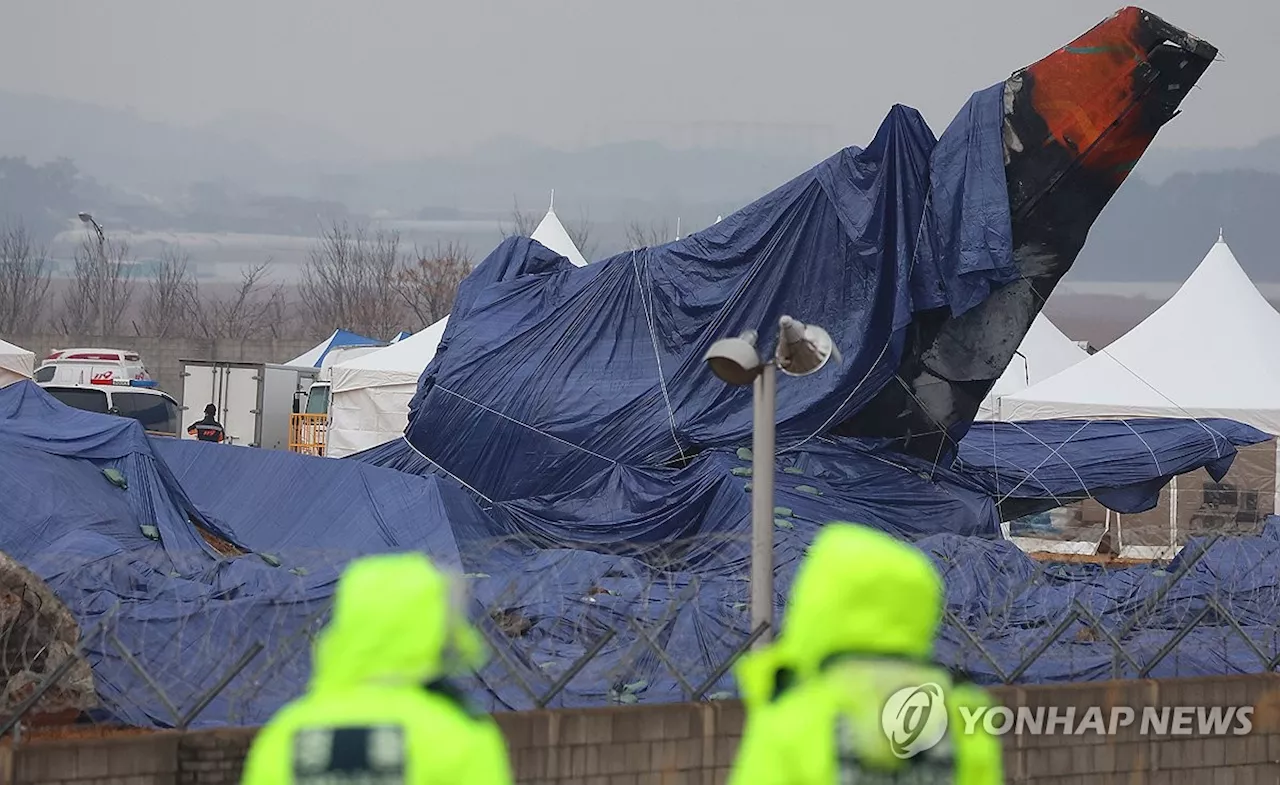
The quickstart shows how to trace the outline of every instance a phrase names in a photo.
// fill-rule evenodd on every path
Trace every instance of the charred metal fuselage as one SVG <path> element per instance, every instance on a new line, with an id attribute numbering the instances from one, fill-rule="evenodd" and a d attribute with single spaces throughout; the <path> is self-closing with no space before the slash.
<path id="1" fill-rule="evenodd" d="M 1082 249 L 1090 227 L 1164 124 L 1177 115 L 1179 105 L 1216 56 L 1217 49 L 1142 9 L 1125 8 L 1058 51 L 1009 77 L 1004 86 L 1004 124 L 1005 170 L 1011 209 L 1014 259 L 1022 278 L 994 292 L 979 306 L 955 319 L 945 309 L 916 316 L 897 376 L 870 405 L 836 429 L 841 434 L 892 438 L 906 453 L 941 462 L 968 430 L 981 403 L 1010 361 L 1043 304 Z"/>

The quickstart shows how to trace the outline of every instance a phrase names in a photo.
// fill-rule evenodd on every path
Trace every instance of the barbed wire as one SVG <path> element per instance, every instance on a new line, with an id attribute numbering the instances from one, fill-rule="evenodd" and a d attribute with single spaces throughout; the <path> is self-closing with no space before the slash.
<path id="1" fill-rule="evenodd" d="M 172 728 L 259 724 L 308 686 L 315 637 L 328 618 L 334 581 L 352 554 L 301 551 L 278 557 L 247 555 L 222 563 L 214 575 L 182 576 L 154 570 L 127 553 L 69 571 L 47 586 L 15 561 L 0 557 L 0 729 L 56 723 Z M 1135 562 L 1111 556 L 1032 558 L 1011 543 L 937 534 L 917 542 L 939 565 L 947 591 L 946 611 L 938 640 L 938 660 L 988 685 L 1263 672 L 1280 663 L 1280 523 L 1247 536 L 1192 538 L 1172 562 Z M 584 549 L 546 549 L 521 536 L 474 542 L 441 563 L 459 571 L 469 588 L 470 616 L 490 649 L 489 663 L 460 684 L 476 708 L 489 711 L 723 699 L 736 696 L 731 667 L 751 643 L 747 538 L 720 534 L 652 547 L 640 557 Z M 797 559 L 811 533 L 779 527 L 775 532 L 781 558 L 775 586 L 779 619 Z M 689 553 L 729 553 L 722 569 L 685 570 Z"/>

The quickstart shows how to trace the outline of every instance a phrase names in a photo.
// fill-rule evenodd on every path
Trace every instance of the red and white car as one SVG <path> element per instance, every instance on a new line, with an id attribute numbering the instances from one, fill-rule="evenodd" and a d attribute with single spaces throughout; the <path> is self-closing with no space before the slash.
<path id="1" fill-rule="evenodd" d="M 65 404 L 82 410 L 131 418 L 140 422 L 149 434 L 176 437 L 181 435 L 180 408 L 172 397 L 159 390 L 136 352 L 128 350 L 96 348 L 72 348 L 52 351 L 34 373 L 34 381 L 50 394 Z"/>
<path id="2" fill-rule="evenodd" d="M 40 384 L 81 385 L 92 384 L 112 384 L 120 380 L 127 385 L 131 380 L 149 381 L 153 379 L 136 351 L 102 348 L 72 348 L 53 351 L 45 358 L 34 374 L 34 381 Z"/>

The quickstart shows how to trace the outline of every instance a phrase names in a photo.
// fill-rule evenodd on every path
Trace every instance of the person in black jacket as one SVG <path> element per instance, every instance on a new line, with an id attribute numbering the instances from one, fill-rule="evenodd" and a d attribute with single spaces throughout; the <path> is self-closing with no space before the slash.
<path id="1" fill-rule="evenodd" d="M 220 443 L 225 441 L 225 431 L 222 425 L 216 419 L 216 407 L 211 403 L 205 407 L 204 418 L 189 426 L 186 432 L 201 441 Z"/>

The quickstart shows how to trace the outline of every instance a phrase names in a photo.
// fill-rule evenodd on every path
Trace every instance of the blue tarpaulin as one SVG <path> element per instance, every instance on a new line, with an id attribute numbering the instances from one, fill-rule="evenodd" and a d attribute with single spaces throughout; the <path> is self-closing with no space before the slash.
<path id="1" fill-rule="evenodd" d="M 148 439 L 139 423 L 131 419 L 103 416 L 67 407 L 31 383 L 25 381 L 0 390 L 0 473 L 4 481 L 4 502 L 11 509 L 2 550 L 28 565 L 41 554 L 60 549 L 62 566 L 68 563 L 66 550 L 53 547 L 70 539 L 89 548 L 141 547 L 153 541 L 145 539 L 142 525 L 154 526 L 160 542 L 154 549 L 171 569 L 193 568 L 213 553 L 188 522 L 188 513 L 194 508 L 168 470 L 150 451 Z M 126 479 L 127 489 L 113 485 L 103 470 L 119 471 Z"/>
<path id="2" fill-rule="evenodd" d="M 463 282 L 440 345 L 412 403 L 407 438 L 425 457 L 491 502 L 571 489 L 614 466 L 655 467 L 682 462 L 704 449 L 741 444 L 749 439 L 752 416 L 751 389 L 729 387 L 708 372 L 703 357 L 712 341 L 750 329 L 759 330 L 761 348 L 773 346 L 782 314 L 825 327 L 844 357 L 808 379 L 778 379 L 778 444 L 799 444 L 841 422 L 871 400 L 896 371 L 914 312 L 946 306 L 961 314 L 1012 273 L 1007 189 L 999 151 L 1002 145 L 998 87 L 979 94 L 938 143 L 916 111 L 896 106 L 866 149 L 848 148 L 701 233 L 659 247 L 637 249 L 580 269 L 530 239 L 509 238 Z"/>
<path id="3" fill-rule="evenodd" d="M 968 671 L 979 683 L 1003 683 L 1025 665 L 1016 681 L 1030 683 L 1071 682 L 1143 677 L 1161 678 L 1267 672 L 1266 660 L 1280 653 L 1273 633 L 1280 613 L 1280 520 L 1272 515 L 1259 535 L 1224 538 L 1192 538 L 1171 564 L 1118 568 L 1087 564 L 1045 564 L 1034 561 L 1011 544 L 942 535 L 916 543 L 932 555 L 946 576 L 948 610 L 964 630 L 950 624 L 945 628 L 937 649 L 942 661 Z M 1119 653 L 1098 627 L 1116 636 L 1128 630 Z M 1079 614 L 1073 623 L 1067 619 L 1073 610 Z"/>
<path id="4" fill-rule="evenodd" d="M 956 470 L 976 480 L 1002 502 L 1028 502 L 1017 507 L 1022 511 L 1053 508 L 1087 496 L 1118 512 L 1132 514 L 1155 508 L 1161 489 L 1175 476 L 1202 467 L 1217 481 L 1228 471 L 1239 447 L 1268 441 L 1273 437 L 1243 423 L 1220 419 L 1139 418 L 1126 420 L 1052 420 L 1008 423 L 1000 422 L 976 422 L 960 446 Z"/>
<path id="5" fill-rule="evenodd" d="M 938 142 L 913 110 L 896 107 L 866 150 L 846 149 L 734 215 L 689 238 L 579 268 L 528 238 L 508 238 L 463 282 L 436 357 L 423 374 L 406 437 L 348 462 L 194 442 L 148 441 L 135 421 L 69 410 L 26 382 L 0 391 L 0 474 L 14 490 L 0 496 L 0 548 L 32 567 L 87 628 L 108 615 L 115 640 L 93 635 L 86 643 L 99 696 L 110 715 L 137 725 L 173 725 L 178 720 L 146 682 L 149 677 L 183 710 L 258 645 L 262 650 L 197 719 L 194 726 L 259 723 L 304 687 L 309 671 L 308 633 L 323 621 L 337 576 L 348 559 L 378 551 L 417 549 L 469 576 L 472 615 L 498 656 L 466 687 L 481 708 L 528 708 L 606 631 L 617 633 L 549 705 L 679 700 L 734 653 L 749 634 L 747 563 L 750 551 L 751 391 L 718 382 L 701 359 L 712 340 L 751 328 L 771 347 L 783 313 L 826 327 L 844 358 L 805 379 L 779 378 L 775 527 L 776 603 L 781 607 L 798 561 L 819 527 L 833 520 L 857 520 L 918 541 L 948 574 L 949 606 L 959 619 L 990 612 L 998 600 L 1018 607 L 1018 629 L 981 632 L 1005 664 L 1015 655 L 1005 644 L 1035 637 L 1085 581 L 1098 596 L 1133 605 L 1136 591 L 1155 592 L 1158 579 L 1139 569 L 1025 589 L 1033 562 L 997 538 L 1000 495 L 1092 491 L 1111 476 L 1119 451 L 1072 479 L 1044 460 L 1027 469 L 1045 444 L 1075 450 L 1075 440 L 1045 431 L 1033 445 L 1019 441 L 1042 426 L 998 437 L 1025 453 L 1021 491 L 992 476 L 1010 469 L 1007 453 L 930 462 L 887 449 L 884 443 L 830 435 L 883 389 L 899 367 L 913 319 L 923 310 L 965 314 L 1011 276 L 1007 191 L 999 160 L 1000 116 L 994 90 L 978 94 Z M 1222 443 L 1172 437 L 1124 478 L 1140 485 L 1172 466 L 1222 465 L 1244 430 Z M 1101 678 L 1102 647 L 1062 641 L 1030 679 Z M 1178 600 L 1191 602 L 1223 587 L 1195 572 L 1180 584 Z M 1222 573 L 1255 581 L 1222 550 Z M 958 663 L 971 663 L 947 633 L 943 653 Z M 647 635 L 678 668 L 678 679 L 645 640 Z M 121 471 L 129 488 L 112 485 L 102 469 Z M 978 427 L 965 443 L 981 446 L 987 433 Z M 726 674 L 709 691 L 733 688 Z M 1079 652 L 1085 665 L 1061 664 Z"/>
<path id="6" fill-rule="evenodd" d="M 183 712 L 258 644 L 264 648 L 195 721 L 193 727 L 259 723 L 305 685 L 309 672 L 308 635 L 323 621 L 338 572 L 346 561 L 367 552 L 417 548 L 470 575 L 473 616 L 500 655 L 467 685 L 470 697 L 485 709 L 526 708 L 609 628 L 618 633 L 550 705 L 582 706 L 621 700 L 618 690 L 630 687 L 646 702 L 680 700 L 684 690 L 627 620 L 643 622 L 687 681 L 704 679 L 746 639 L 750 456 L 728 449 L 707 450 L 682 469 L 652 470 L 617 467 L 568 492 L 483 506 L 447 479 L 274 451 L 146 438 L 135 421 L 68 409 L 28 382 L 0 390 L 0 522 L 0 549 L 25 562 L 66 603 L 87 632 L 109 615 L 108 628 L 85 639 L 96 688 L 108 715 L 141 726 L 173 726 L 177 720 L 121 651 L 127 651 Z M 1147 568 L 1083 577 L 1022 596 L 1035 564 L 1004 542 L 960 535 L 990 533 L 995 525 L 994 499 L 974 479 L 860 443 L 819 440 L 778 457 L 776 528 L 777 601 L 780 611 L 796 566 L 818 527 L 833 519 L 856 519 L 917 539 L 947 574 L 952 612 L 969 619 L 1011 600 L 1021 623 L 1048 623 L 1087 582 L 1091 593 L 1134 607 L 1136 579 L 1148 594 L 1158 586 Z M 1035 681 L 1108 677 L 1104 644 L 1072 641 L 1062 642 L 1025 678 Z M 978 635 L 1006 670 L 1018 655 L 1004 626 Z M 1224 586 L 1209 574 L 1180 584 L 1178 601 L 1190 606 Z M 947 632 L 943 652 L 987 680 L 993 677 Z M 1177 648 L 1179 659 L 1209 665 L 1194 634 Z M 219 555 L 198 531 L 193 519 L 234 547 L 237 553 Z M 1244 580 L 1258 580 L 1232 561 L 1211 568 Z M 120 470 L 128 489 L 110 483 L 105 468 Z M 159 541 L 145 535 L 140 521 L 157 525 Z M 710 691 L 732 690 L 732 676 L 724 676 Z M 1232 654 L 1231 667 L 1248 671 L 1248 663 Z M 1154 640 L 1172 633 L 1142 628 Z"/>
<path id="7" fill-rule="evenodd" d="M 263 648 L 236 680 L 197 719 L 196 726 L 261 722 L 303 687 L 309 670 L 308 632 L 324 619 L 338 575 L 349 560 L 365 553 L 423 550 L 446 569 L 462 567 L 454 535 L 484 542 L 492 525 L 466 492 L 454 484 L 353 462 L 339 462 L 282 452 L 146 437 L 137 421 L 68 408 L 29 381 L 0 389 L 0 550 L 17 559 L 48 584 L 80 622 L 98 696 L 109 716 L 134 725 L 171 727 L 179 722 L 165 702 L 185 712 L 257 644 Z M 147 679 L 158 684 L 166 696 L 157 697 Z"/>
<path id="8" fill-rule="evenodd" d="M 826 436 L 780 454 L 777 488 L 830 478 L 845 494 L 826 488 L 829 503 L 820 511 L 826 520 L 851 517 L 912 538 L 935 532 L 988 535 L 995 532 L 990 503 L 997 502 L 1015 512 L 1002 516 L 1004 520 L 1089 497 L 1118 512 L 1132 514 L 1154 508 L 1161 490 L 1173 476 L 1204 468 L 1219 481 L 1229 469 L 1240 447 L 1268 441 L 1271 436 L 1236 421 L 1141 418 L 1111 421 L 1035 421 L 1015 423 L 977 423 L 961 443 L 954 466 L 944 468 L 895 451 L 874 440 Z M 572 542 L 576 520 L 588 526 L 591 519 L 572 510 L 604 506 L 615 512 L 630 508 L 635 483 L 619 483 L 617 470 L 600 475 L 569 493 L 557 494 L 571 509 L 560 517 L 547 512 L 560 535 L 558 542 Z M 415 474 L 447 476 L 402 438 L 351 456 L 347 459 Z M 697 469 L 708 464 L 700 458 L 687 470 L 630 471 L 623 477 L 650 477 L 678 500 L 685 482 L 697 486 L 703 476 Z M 927 501 L 939 492 L 956 503 L 926 511 Z M 528 499 L 494 504 L 497 509 L 528 506 Z M 638 513 L 662 508 L 640 503 Z"/>
<path id="9" fill-rule="evenodd" d="M 463 491 L 452 484 L 363 464 L 311 459 L 296 453 L 155 437 L 151 445 L 189 495 L 203 520 L 211 522 L 245 548 L 272 555 L 287 551 L 295 565 L 303 558 L 307 567 L 324 568 L 342 564 L 354 554 L 424 549 L 448 567 L 459 564 L 450 523 L 461 528 L 466 523 L 463 511 L 446 503 L 445 494 L 461 499 L 463 507 L 475 508 Z"/>
<path id="10" fill-rule="evenodd" d="M 196 510 L 163 461 L 154 454 L 139 422 L 71 409 L 26 381 L 0 390 L 0 477 L 5 485 L 0 500 L 0 549 L 18 559 L 48 584 L 81 623 L 85 647 L 100 700 L 113 717 L 141 726 L 177 724 L 129 662 L 126 654 L 147 663 L 173 699 L 188 706 L 251 644 L 238 630 L 265 629 L 290 614 L 275 602 L 291 596 L 322 599 L 335 576 L 331 572 L 310 585 L 255 558 L 222 559 L 190 521 Z M 288 694 L 268 688 L 266 701 L 275 702 Z M 212 710 L 227 715 L 226 695 Z"/>

